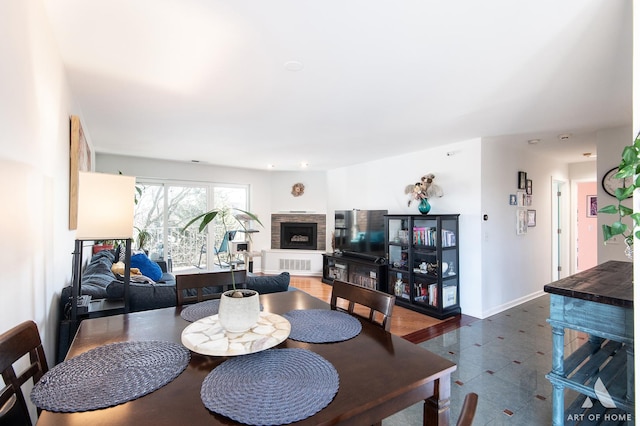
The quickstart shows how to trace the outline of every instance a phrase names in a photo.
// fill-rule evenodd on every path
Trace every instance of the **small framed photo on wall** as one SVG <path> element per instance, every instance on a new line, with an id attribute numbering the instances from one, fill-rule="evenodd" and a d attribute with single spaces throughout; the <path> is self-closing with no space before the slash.
<path id="1" fill-rule="evenodd" d="M 597 204 L 597 196 L 595 195 L 588 195 L 587 198 L 587 210 L 586 208 L 587 213 L 586 216 L 589 217 L 597 217 L 597 213 L 598 209 Z"/>
<path id="2" fill-rule="evenodd" d="M 527 179 L 526 182 L 526 191 L 527 195 L 532 195 L 532 181 L 531 179 Z"/>
<path id="3" fill-rule="evenodd" d="M 530 227 L 535 227 L 536 225 L 536 210 L 527 210 L 527 226 Z"/>
<path id="4" fill-rule="evenodd" d="M 526 172 L 519 171 L 518 174 L 518 189 L 526 189 L 527 180 L 527 176 Z"/>

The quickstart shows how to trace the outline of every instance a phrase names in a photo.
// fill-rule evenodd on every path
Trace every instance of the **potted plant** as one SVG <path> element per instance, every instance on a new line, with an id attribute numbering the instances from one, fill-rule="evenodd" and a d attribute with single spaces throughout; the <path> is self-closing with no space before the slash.
<path id="1" fill-rule="evenodd" d="M 151 233 L 144 229 L 140 229 L 139 227 L 135 227 L 135 228 L 138 232 L 136 239 L 137 243 L 138 249 L 143 250 L 147 253 L 149 251 L 145 248 L 147 244 L 151 238 Z"/>
<path id="2" fill-rule="evenodd" d="M 635 190 L 640 187 L 640 132 L 632 144 L 623 149 L 621 162 L 618 167 L 618 171 L 614 176 L 615 179 L 623 179 L 630 178 L 631 184 L 615 189 L 615 197 L 617 200 L 617 204 L 608 205 L 598 210 L 599 213 L 613 214 L 617 215 L 618 219 L 610 225 L 602 225 L 603 234 L 605 242 L 618 235 L 623 237 L 626 245 L 625 254 L 632 259 L 634 238 L 640 238 L 640 230 L 637 229 L 640 224 L 640 213 L 634 213 L 633 209 L 623 204 L 623 201 L 632 196 Z M 629 217 L 632 223 L 623 223 L 625 217 Z"/>
<path id="3" fill-rule="evenodd" d="M 221 326 L 226 330 L 230 332 L 243 332 L 248 330 L 258 321 L 260 309 L 259 295 L 257 291 L 245 289 L 237 289 L 235 284 L 234 271 L 230 264 L 233 290 L 227 291 L 221 294 L 218 316 Z M 203 232 L 214 219 L 218 218 L 222 224 L 225 234 L 228 232 L 228 225 L 231 221 L 235 221 L 246 231 L 245 219 L 254 220 L 262 226 L 263 226 L 259 219 L 252 213 L 239 209 L 234 209 L 243 214 L 242 219 L 237 216 L 230 213 L 230 209 L 224 208 L 222 209 L 215 209 L 199 215 L 189 221 L 182 229 L 183 232 L 194 223 L 199 222 L 198 228 L 198 232 Z"/>

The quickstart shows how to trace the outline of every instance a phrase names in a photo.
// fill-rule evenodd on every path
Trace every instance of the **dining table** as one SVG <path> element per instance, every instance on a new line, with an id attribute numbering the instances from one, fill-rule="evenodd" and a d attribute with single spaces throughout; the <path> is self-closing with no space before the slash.
<path id="1" fill-rule="evenodd" d="M 333 399 L 322 409 L 309 417 L 292 423 L 298 425 L 367 425 L 380 424 L 382 420 L 417 403 L 423 403 L 423 425 L 448 425 L 450 420 L 451 375 L 456 369 L 456 364 L 419 346 L 389 332 L 363 318 L 359 318 L 362 328 L 356 336 L 347 340 L 330 343 L 310 343 L 288 338 L 268 351 L 301 347 L 319 355 L 335 367 L 339 378 L 339 387 Z M 201 400 L 201 388 L 204 380 L 217 367 L 234 357 L 205 355 L 191 351 L 187 367 L 177 377 L 159 389 L 133 400 L 110 407 L 80 412 L 58 412 L 42 410 L 38 422 L 39 426 L 106 425 L 235 425 L 236 421 L 207 409 Z M 183 330 L 192 323 L 180 316 L 184 307 L 179 306 L 83 320 L 70 347 L 66 360 L 70 360 L 90 350 L 118 342 L 161 341 L 180 343 Z M 261 309 L 265 312 L 281 315 L 298 310 L 331 310 L 329 304 L 302 291 L 293 289 L 289 291 L 260 295 Z M 79 374 L 76 380 L 84 380 Z"/>

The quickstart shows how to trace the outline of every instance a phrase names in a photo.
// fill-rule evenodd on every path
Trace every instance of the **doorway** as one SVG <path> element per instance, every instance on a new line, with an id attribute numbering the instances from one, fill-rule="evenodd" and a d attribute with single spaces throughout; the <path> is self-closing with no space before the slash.
<path id="1" fill-rule="evenodd" d="M 594 181 L 575 182 L 576 197 L 574 198 L 576 215 L 574 226 L 575 232 L 575 272 L 579 272 L 588 269 L 597 265 L 598 251 L 597 247 L 598 241 L 597 198 L 597 183 Z"/>
<path id="2" fill-rule="evenodd" d="M 551 239 L 552 243 L 552 263 L 551 280 L 556 281 L 569 275 L 569 239 L 570 233 L 567 225 L 568 221 L 566 194 L 564 194 L 567 185 L 565 181 L 554 179 L 552 178 L 551 204 L 552 208 L 551 210 L 552 224 L 551 229 L 552 235 Z"/>

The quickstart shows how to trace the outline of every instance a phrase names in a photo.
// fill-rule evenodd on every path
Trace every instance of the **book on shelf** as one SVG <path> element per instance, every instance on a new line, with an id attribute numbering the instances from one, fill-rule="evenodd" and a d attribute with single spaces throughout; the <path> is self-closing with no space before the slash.
<path id="1" fill-rule="evenodd" d="M 436 232 L 435 228 L 425 227 L 413 227 L 413 239 L 414 245 L 421 245 L 432 246 L 436 245 L 436 236 L 435 232 Z"/>
<path id="2" fill-rule="evenodd" d="M 438 302 L 438 287 L 437 283 L 435 283 L 429 285 L 429 292 L 428 290 L 429 298 L 429 304 L 433 306 L 437 306 Z"/>
<path id="3" fill-rule="evenodd" d="M 442 233 L 442 246 L 447 247 L 451 247 L 456 245 L 456 236 L 454 232 L 443 228 Z"/>
<path id="4" fill-rule="evenodd" d="M 457 304 L 457 286 L 447 286 L 443 287 L 443 308 L 449 307 Z"/>

